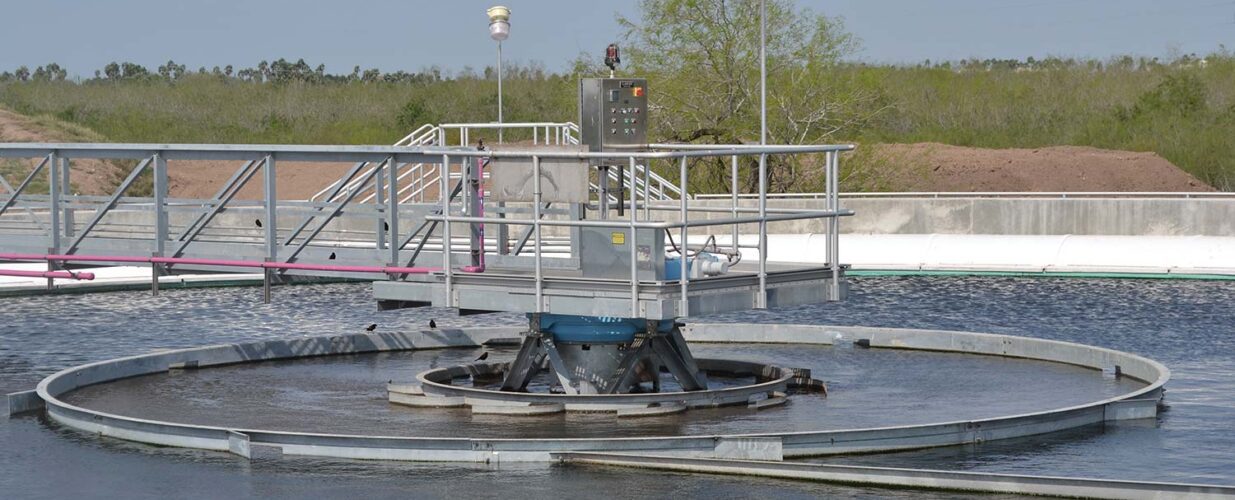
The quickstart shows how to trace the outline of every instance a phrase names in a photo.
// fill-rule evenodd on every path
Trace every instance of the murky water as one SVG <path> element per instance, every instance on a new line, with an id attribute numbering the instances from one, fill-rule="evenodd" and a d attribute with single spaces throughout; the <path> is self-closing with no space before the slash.
<path id="1" fill-rule="evenodd" d="M 388 404 L 384 388 L 386 380 L 411 381 L 415 374 L 428 369 L 473 361 L 484 349 L 468 349 L 357 355 L 261 363 L 145 376 L 86 388 L 65 397 L 72 404 L 130 416 L 214 426 L 311 432 L 440 437 L 593 437 L 774 432 L 903 425 L 1003 416 L 1092 402 L 1135 390 L 1145 384 L 1125 378 L 1104 377 L 1101 372 L 1067 365 L 972 355 L 816 346 L 696 346 L 692 350 L 700 357 L 749 360 L 809 368 L 831 384 L 831 397 L 807 394 L 792 395 L 790 404 L 762 410 L 739 407 L 689 411 L 684 414 L 622 420 L 611 414 L 565 414 L 534 419 L 472 414 L 468 409 L 415 409 Z M 500 361 L 513 358 L 513 350 L 503 349 L 489 358 Z"/>
<path id="2" fill-rule="evenodd" d="M 712 317 L 708 320 L 937 328 L 1006 333 L 1082 342 L 1139 353 L 1164 362 L 1174 371 L 1166 399 L 1172 407 L 1156 420 L 1015 441 L 905 453 L 832 458 L 831 462 L 1155 480 L 1235 484 L 1235 371 L 1235 285 L 1221 282 L 932 278 L 855 279 L 852 299 L 846 303 Z M 0 490 L 18 497 L 108 496 L 149 497 L 457 496 L 458 492 L 496 491 L 581 496 L 607 492 L 656 495 L 728 496 L 921 496 L 920 492 L 855 489 L 803 483 L 597 468 L 533 466 L 496 470 L 480 467 L 324 460 L 247 461 L 225 454 L 153 447 L 81 435 L 35 417 L 0 421 Z M 155 349 L 281 337 L 361 331 L 372 322 L 381 331 L 423 326 L 432 317 L 441 326 L 520 324 L 522 318 L 508 314 L 459 317 L 438 309 L 375 313 L 366 285 L 323 285 L 277 289 L 277 303 L 262 306 L 256 289 L 197 289 L 166 291 L 158 298 L 135 292 L 74 296 L 9 298 L 0 303 L 0 391 L 29 389 L 44 375 L 67 366 Z M 409 410 L 385 405 L 371 381 L 403 378 L 434 363 L 473 359 L 479 350 L 351 356 L 294 363 L 276 362 L 139 378 L 74 395 L 107 406 L 106 394 L 132 396 L 133 407 L 112 409 L 181 419 L 241 418 L 266 427 L 278 423 L 304 429 L 375 426 L 412 435 L 431 430 Z M 853 349 L 708 346 L 700 354 L 810 366 L 830 382 L 834 393 L 827 400 L 802 398 L 779 410 L 794 425 L 849 427 L 850 421 L 913 421 L 915 412 L 889 411 L 914 405 L 926 417 L 941 408 L 922 394 L 933 394 L 975 416 L 1120 390 L 1119 383 L 1079 371 L 1092 386 L 1059 388 L 1058 381 L 1077 374 L 1074 368 L 980 357 Z M 741 410 L 694 412 L 681 421 L 622 423 L 624 433 L 706 432 L 724 425 L 754 429 L 768 423 Z M 236 396 L 267 410 L 214 415 L 217 403 Z M 435 429 L 443 435 L 463 429 L 484 432 L 494 426 L 472 420 Z M 1007 376 L 975 378 L 965 374 L 998 362 Z M 592 432 L 592 423 L 563 416 L 562 424 L 583 436 Z M 1017 398 L 982 399 L 1015 383 Z M 834 419 L 809 417 L 806 410 L 832 412 Z"/>

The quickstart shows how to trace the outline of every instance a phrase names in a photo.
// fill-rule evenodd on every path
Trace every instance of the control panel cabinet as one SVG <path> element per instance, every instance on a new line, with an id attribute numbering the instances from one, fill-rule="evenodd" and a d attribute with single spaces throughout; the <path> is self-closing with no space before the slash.
<path id="1" fill-rule="evenodd" d="M 589 78 L 580 80 L 580 114 L 581 142 L 594 152 L 643 150 L 647 148 L 648 100 L 646 79 L 626 78 Z"/>

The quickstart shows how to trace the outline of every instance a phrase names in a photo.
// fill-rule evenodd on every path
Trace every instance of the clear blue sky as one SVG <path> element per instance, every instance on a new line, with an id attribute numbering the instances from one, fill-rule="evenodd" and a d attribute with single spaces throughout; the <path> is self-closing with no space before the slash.
<path id="1" fill-rule="evenodd" d="M 0 70 L 56 62 L 85 77 L 108 62 L 129 60 L 152 68 L 171 58 L 192 68 L 219 65 L 252 66 L 262 59 L 304 58 L 312 64 L 324 63 L 331 73 L 349 72 L 353 64 L 385 70 L 414 70 L 436 64 L 449 70 L 492 64 L 495 48 L 487 36 L 485 8 L 500 1 L 512 8 L 512 35 L 505 45 L 507 59 L 523 62 L 539 61 L 556 71 L 581 51 L 596 52 L 620 36 L 614 13 L 636 15 L 636 1 L 499 0 L 401 1 L 377 0 L 329 1 L 313 0 L 0 0 Z M 798 0 L 798 4 L 845 20 L 850 30 L 862 40 L 863 49 L 855 58 L 875 62 L 912 62 L 980 57 L 1018 58 L 1054 55 L 1104 58 L 1119 54 L 1162 56 L 1172 53 L 1208 52 L 1223 44 L 1235 50 L 1235 0 Z"/>

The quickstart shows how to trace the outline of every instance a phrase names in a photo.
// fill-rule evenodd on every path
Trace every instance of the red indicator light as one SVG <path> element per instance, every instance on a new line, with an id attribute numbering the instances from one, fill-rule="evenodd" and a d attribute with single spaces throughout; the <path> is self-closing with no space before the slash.
<path id="1" fill-rule="evenodd" d="M 644 95 L 644 91 L 643 87 L 634 87 L 633 90 L 633 96 L 638 97 L 640 97 Z"/>

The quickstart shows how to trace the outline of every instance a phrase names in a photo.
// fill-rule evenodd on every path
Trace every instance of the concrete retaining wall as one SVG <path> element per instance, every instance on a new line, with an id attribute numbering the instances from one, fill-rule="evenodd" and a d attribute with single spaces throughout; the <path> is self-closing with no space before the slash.
<path id="1" fill-rule="evenodd" d="M 1135 198 L 976 198 L 842 198 L 841 207 L 855 211 L 856 215 L 842 219 L 842 232 L 854 234 L 929 234 L 1080 235 L 1235 236 L 1235 199 Z M 817 221 L 798 221 L 771 224 L 769 232 L 782 234 L 823 232 L 822 223 Z M 769 201 L 768 208 L 823 209 L 823 199 L 777 199 Z M 702 206 L 729 207 L 729 200 L 698 200 L 690 203 Z M 741 206 L 756 207 L 754 200 L 741 200 Z"/>

